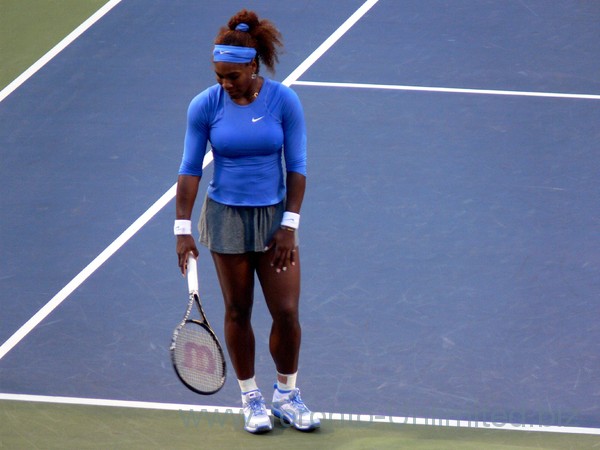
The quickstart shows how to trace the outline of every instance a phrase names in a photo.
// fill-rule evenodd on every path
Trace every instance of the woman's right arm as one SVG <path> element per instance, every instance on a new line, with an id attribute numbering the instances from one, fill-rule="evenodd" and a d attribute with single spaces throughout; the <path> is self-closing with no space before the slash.
<path id="1" fill-rule="evenodd" d="M 197 195 L 202 173 L 203 160 L 206 151 L 209 129 L 207 117 L 207 107 L 208 95 L 206 90 L 191 101 L 187 115 L 187 125 L 182 162 L 179 171 L 176 195 L 176 220 L 190 220 Z M 186 274 L 187 258 L 190 252 L 198 257 L 198 251 L 192 234 L 177 235 L 176 251 L 178 256 L 178 264 L 183 275 Z"/>
<path id="2" fill-rule="evenodd" d="M 185 175 L 179 175 L 178 180 L 176 194 L 176 220 L 190 220 L 193 208 L 197 194 L 201 176 Z M 192 252 L 196 258 L 199 253 L 196 246 L 195 241 L 192 234 L 185 234 L 181 235 L 177 235 L 176 251 L 178 256 L 178 264 L 183 275 L 185 276 L 187 267 L 187 258 L 189 253 Z"/>

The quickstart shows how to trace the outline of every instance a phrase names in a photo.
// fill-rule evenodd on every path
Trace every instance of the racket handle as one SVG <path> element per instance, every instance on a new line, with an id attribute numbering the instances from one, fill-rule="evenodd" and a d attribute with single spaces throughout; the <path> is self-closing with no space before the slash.
<path id="1" fill-rule="evenodd" d="M 198 287 L 197 264 L 197 260 L 191 252 L 188 257 L 187 264 L 187 278 L 189 291 L 190 293 L 194 292 L 198 292 Z"/>

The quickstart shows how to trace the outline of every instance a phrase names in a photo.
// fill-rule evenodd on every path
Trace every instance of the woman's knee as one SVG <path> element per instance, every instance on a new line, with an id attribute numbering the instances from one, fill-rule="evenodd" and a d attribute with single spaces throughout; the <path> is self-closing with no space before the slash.
<path id="1" fill-rule="evenodd" d="M 241 324 L 245 324 L 250 322 L 252 313 L 252 305 L 242 305 L 233 301 L 231 302 L 226 302 L 225 307 L 225 321 L 230 322 Z"/>
<path id="2" fill-rule="evenodd" d="M 296 301 L 289 301 L 285 302 L 282 302 L 274 308 L 272 308 L 271 314 L 274 323 L 279 325 L 291 327 L 299 325 L 299 313 L 297 303 Z"/>

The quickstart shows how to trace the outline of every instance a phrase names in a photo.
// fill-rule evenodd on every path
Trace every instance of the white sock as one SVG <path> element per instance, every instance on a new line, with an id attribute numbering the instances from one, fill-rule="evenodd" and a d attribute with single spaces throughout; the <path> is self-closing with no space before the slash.
<path id="1" fill-rule="evenodd" d="M 258 387 L 254 375 L 253 377 L 245 380 L 239 380 L 238 378 L 238 381 L 242 394 L 244 394 L 254 390 L 258 390 Z"/>
<path id="2" fill-rule="evenodd" d="M 292 391 L 296 388 L 296 384 L 297 372 L 293 374 L 288 374 L 288 375 L 277 372 L 277 389 L 282 392 Z"/>

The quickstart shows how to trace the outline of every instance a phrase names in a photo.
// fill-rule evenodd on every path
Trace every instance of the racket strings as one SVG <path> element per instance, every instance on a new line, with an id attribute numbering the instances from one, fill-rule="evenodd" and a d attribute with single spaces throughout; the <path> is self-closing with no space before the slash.
<path id="1" fill-rule="evenodd" d="M 179 330 L 174 351 L 174 362 L 178 373 L 182 380 L 194 389 L 203 392 L 211 392 L 217 390 L 222 386 L 225 376 L 224 362 L 222 351 L 212 335 L 203 327 L 192 322 L 186 322 L 183 327 Z"/>

